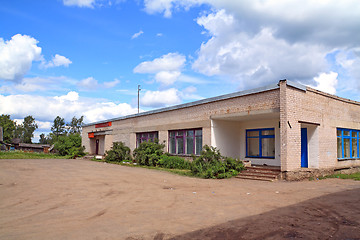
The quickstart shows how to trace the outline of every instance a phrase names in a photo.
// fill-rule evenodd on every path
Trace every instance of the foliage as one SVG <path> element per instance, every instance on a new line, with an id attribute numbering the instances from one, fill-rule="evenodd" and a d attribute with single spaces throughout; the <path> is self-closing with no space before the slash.
<path id="1" fill-rule="evenodd" d="M 72 134 L 78 133 L 80 134 L 83 122 L 83 118 L 85 117 L 82 116 L 79 118 L 78 119 L 74 116 L 71 121 L 70 123 L 66 124 L 69 129 L 69 133 Z"/>
<path id="2" fill-rule="evenodd" d="M 68 156 L 72 158 L 80 157 L 85 155 L 84 150 L 85 149 L 81 144 L 81 138 L 80 134 L 71 134 L 67 135 L 58 135 L 57 140 L 54 145 L 54 149 L 59 152 L 60 156 Z"/>
<path id="3" fill-rule="evenodd" d="M 57 154 L 41 153 L 32 152 L 14 151 L 0 151 L 0 159 L 43 159 L 62 158 L 66 158 L 63 156 L 61 156 Z"/>
<path id="4" fill-rule="evenodd" d="M 50 139 L 48 137 L 47 138 L 43 132 L 41 135 L 40 133 L 40 137 L 39 142 L 41 144 L 49 144 L 50 143 Z"/>
<path id="5" fill-rule="evenodd" d="M 3 130 L 3 141 L 6 143 L 11 143 L 11 141 L 13 137 L 13 132 L 15 129 L 15 122 L 10 119 L 10 115 L 8 115 L 2 114 L 0 117 L 0 126 L 2 126 Z"/>
<path id="6" fill-rule="evenodd" d="M 66 133 L 65 120 L 59 116 L 57 116 L 54 120 L 53 124 L 51 128 L 51 130 L 55 137 L 56 138 L 61 135 L 67 134 Z"/>
<path id="7" fill-rule="evenodd" d="M 144 142 L 139 145 L 134 151 L 133 155 L 135 160 L 139 165 L 154 166 L 158 166 L 159 161 L 161 156 L 164 154 L 164 150 L 165 144 L 159 144 L 158 140 L 155 140 L 155 142 Z"/>
<path id="8" fill-rule="evenodd" d="M 124 162 L 122 161 L 128 162 L 132 161 L 132 158 L 130 152 L 130 148 L 126 146 L 123 142 L 113 142 L 113 145 L 111 149 L 105 152 L 105 161 L 116 162 Z"/>
<path id="9" fill-rule="evenodd" d="M 167 154 L 165 154 L 160 157 L 158 164 L 161 167 L 171 169 L 191 169 L 191 162 L 184 159 L 184 158 L 177 156 L 171 156 Z"/>
<path id="10" fill-rule="evenodd" d="M 23 131 L 23 142 L 26 143 L 32 143 L 31 139 L 32 139 L 34 131 L 38 128 L 38 126 L 35 121 L 35 117 L 34 119 L 30 114 L 29 116 L 25 117 L 22 125 Z"/>
<path id="11" fill-rule="evenodd" d="M 191 165 L 191 170 L 194 175 L 205 178 L 228 178 L 237 175 L 240 171 L 244 169 L 243 163 L 239 160 L 234 159 L 229 157 L 225 157 L 221 155 L 219 150 L 214 147 L 210 147 L 206 144 L 201 152 L 201 155 L 197 157 L 193 156 L 193 161 Z"/>
<path id="12" fill-rule="evenodd" d="M 359 181 L 360 181 L 360 172 L 356 172 L 358 173 L 346 174 L 335 174 L 323 177 L 322 177 L 319 179 L 332 178 L 349 179 L 353 179 Z"/>

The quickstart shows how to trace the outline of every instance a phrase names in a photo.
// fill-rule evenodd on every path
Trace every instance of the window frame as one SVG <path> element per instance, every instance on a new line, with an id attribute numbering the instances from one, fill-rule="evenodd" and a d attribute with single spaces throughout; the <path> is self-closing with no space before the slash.
<path id="1" fill-rule="evenodd" d="M 137 132 L 136 135 L 136 147 L 139 147 L 139 143 L 140 144 L 143 142 L 148 142 L 150 140 L 151 142 L 155 142 L 155 139 L 158 139 L 159 135 L 158 131 L 153 131 L 149 132 Z M 150 134 L 154 134 L 153 138 L 150 137 Z M 146 136 L 144 137 L 141 135 L 146 134 Z M 140 139 L 140 142 L 137 140 Z"/>
<path id="2" fill-rule="evenodd" d="M 196 156 L 199 156 L 202 149 L 203 137 L 203 129 L 201 128 L 192 128 L 190 129 L 182 129 L 172 130 L 168 130 L 168 151 L 171 155 L 186 156 L 191 156 L 192 154 Z M 189 137 L 193 139 L 192 153 L 186 153 L 187 138 L 189 138 Z M 183 153 L 176 153 L 178 149 L 177 148 L 177 139 L 182 139 L 183 143 L 183 150 L 182 148 Z M 201 149 L 200 149 L 198 154 L 196 154 L 196 139 L 201 136 Z M 170 147 L 170 143 L 173 138 L 175 140 L 174 145 L 175 153 L 170 152 L 171 148 Z M 193 131 L 193 135 L 191 136 L 187 136 L 186 133 L 188 131 Z M 201 135 L 196 135 L 196 133 L 199 129 L 201 131 Z M 181 136 L 177 133 L 182 132 Z M 174 136 L 171 136 L 171 133 L 174 133 Z"/>
<path id="3" fill-rule="evenodd" d="M 345 160 L 349 160 L 360 159 L 360 130 L 344 128 L 336 128 L 336 137 L 337 141 L 339 138 L 341 141 L 341 158 L 337 157 L 338 160 L 339 161 Z M 344 157 L 345 153 L 344 143 L 344 139 L 349 139 L 349 157 Z M 353 141 L 355 141 L 357 142 L 356 151 L 356 156 L 354 157 L 352 156 L 353 146 Z M 349 135 L 344 135 L 344 131 L 348 131 L 349 133 Z M 338 157 L 338 140 L 337 142 L 337 155 Z M 340 136 L 338 136 L 338 131 L 342 131 L 341 132 Z M 352 136 L 354 132 L 357 135 L 354 137 Z"/>
<path id="4" fill-rule="evenodd" d="M 275 128 L 260 128 L 258 129 L 246 129 L 245 135 L 246 137 L 246 158 L 252 158 L 271 159 L 275 159 L 275 153 L 276 147 L 274 143 L 274 156 L 262 156 L 262 139 L 266 139 L 273 138 L 275 143 Z M 248 139 L 258 139 L 259 147 L 259 156 L 250 156 L 248 152 Z M 262 131 L 267 131 L 270 130 L 274 131 L 274 134 L 272 135 L 262 135 Z M 248 136 L 248 132 L 258 132 L 258 136 Z"/>

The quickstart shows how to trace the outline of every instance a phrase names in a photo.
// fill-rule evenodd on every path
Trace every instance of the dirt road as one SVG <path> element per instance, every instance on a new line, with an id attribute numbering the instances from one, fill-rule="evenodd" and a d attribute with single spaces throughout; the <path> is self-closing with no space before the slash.
<path id="1" fill-rule="evenodd" d="M 139 168 L 134 168 L 81 160 L 53 159 L 34 159 L 30 160 L 0 160 L 0 239 L 189 239 L 360 239 L 360 181 L 333 179 L 317 181 L 291 182 L 263 182 L 236 179 L 218 180 L 206 180 L 179 176 L 164 172 Z"/>

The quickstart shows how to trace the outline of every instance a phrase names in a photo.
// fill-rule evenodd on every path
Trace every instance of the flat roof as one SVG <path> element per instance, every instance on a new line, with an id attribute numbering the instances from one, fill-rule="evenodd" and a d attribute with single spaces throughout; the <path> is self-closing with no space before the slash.
<path id="1" fill-rule="evenodd" d="M 121 120 L 132 118 L 149 115 L 163 112 L 181 109 L 185 108 L 204 104 L 219 101 L 238 97 L 268 91 L 272 90 L 279 89 L 279 84 L 277 83 L 262 87 L 241 91 L 209 98 L 187 103 L 171 106 L 144 112 L 124 116 L 110 119 L 84 124 L 83 123 L 83 127 L 90 126 L 96 124 Z M 288 85 L 301 90 L 306 91 L 306 86 L 293 82 L 286 80 L 287 84 Z"/>

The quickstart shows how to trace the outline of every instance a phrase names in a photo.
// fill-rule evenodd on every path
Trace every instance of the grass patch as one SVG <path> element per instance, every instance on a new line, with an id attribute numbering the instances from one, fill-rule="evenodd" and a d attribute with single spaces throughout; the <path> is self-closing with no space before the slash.
<path id="1" fill-rule="evenodd" d="M 351 179 L 355 180 L 360 181 L 360 172 L 356 173 L 350 174 L 335 174 L 327 176 L 325 176 L 318 179 L 334 178 L 347 179 Z"/>
<path id="2" fill-rule="evenodd" d="M 173 173 L 179 175 L 193 177 L 197 177 L 188 169 L 173 169 L 157 167 L 152 166 L 140 165 L 135 165 L 131 163 L 115 162 L 113 162 L 107 161 L 103 159 L 99 159 L 93 158 L 92 161 L 101 162 L 112 164 L 115 164 L 130 167 L 135 167 L 142 168 L 151 169 Z"/>
<path id="3" fill-rule="evenodd" d="M 53 158 L 60 159 L 67 158 L 67 156 L 61 156 L 57 154 L 45 153 L 26 152 L 20 151 L 1 151 L 0 154 L 0 159 L 55 159 Z"/>

